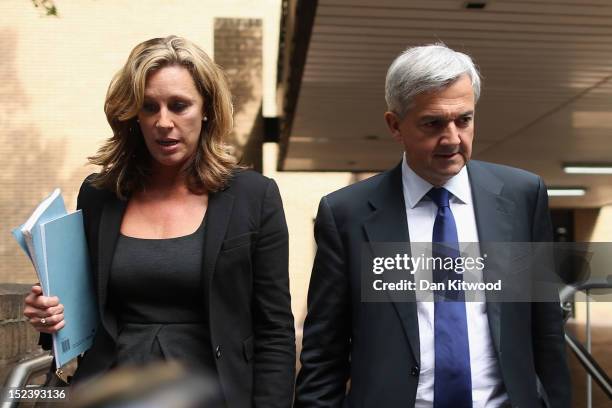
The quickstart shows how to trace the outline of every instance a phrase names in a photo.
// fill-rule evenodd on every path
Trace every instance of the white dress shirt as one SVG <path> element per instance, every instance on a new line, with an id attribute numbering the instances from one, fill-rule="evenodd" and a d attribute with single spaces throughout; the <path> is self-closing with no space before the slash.
<path id="1" fill-rule="evenodd" d="M 510 402 L 504 388 L 497 358 L 492 341 L 486 311 L 486 302 L 466 302 L 466 315 L 468 327 L 473 408 L 499 407 Z M 402 166 L 403 191 L 406 207 L 406 213 L 410 239 L 411 243 L 431 243 L 434 223 L 438 206 L 425 195 L 434 186 L 421 178 L 408 166 L 404 155 Z M 433 406 L 434 388 L 435 347 L 434 336 L 434 303 L 429 301 L 420 301 L 416 303 L 418 318 L 420 349 L 420 371 L 415 408 L 429 408 Z M 456 222 L 459 243 L 475 243 L 479 242 L 470 183 L 466 166 L 443 186 L 451 193 L 450 207 Z M 412 245 L 413 256 L 417 256 Z M 421 253 L 422 245 L 417 245 Z"/>

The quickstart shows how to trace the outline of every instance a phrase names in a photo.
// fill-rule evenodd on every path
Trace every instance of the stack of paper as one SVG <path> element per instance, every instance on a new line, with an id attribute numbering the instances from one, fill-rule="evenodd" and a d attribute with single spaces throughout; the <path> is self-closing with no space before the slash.
<path id="1" fill-rule="evenodd" d="M 53 336 L 53 348 L 57 368 L 61 367 L 91 347 L 98 322 L 97 307 L 83 222 L 83 216 L 81 210 L 67 215 L 61 191 L 57 188 L 50 196 L 43 200 L 24 224 L 12 231 L 17 241 L 33 263 L 45 296 L 58 296 L 64 307 L 65 326 Z"/>

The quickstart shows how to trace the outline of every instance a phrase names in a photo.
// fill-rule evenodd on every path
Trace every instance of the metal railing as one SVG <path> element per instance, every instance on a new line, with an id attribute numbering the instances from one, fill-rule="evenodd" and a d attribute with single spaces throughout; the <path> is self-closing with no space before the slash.
<path id="1" fill-rule="evenodd" d="M 49 371 L 53 361 L 53 356 L 49 355 L 43 355 L 18 363 L 11 371 L 5 382 L 4 387 L 5 390 L 12 388 L 25 388 L 30 380 L 35 377 Z M 0 408 L 15 408 L 19 406 L 19 401 L 7 401 L 5 396 L 3 394 L 3 401 L 0 401 Z"/>
<path id="2" fill-rule="evenodd" d="M 612 384 L 610 378 L 604 370 L 599 365 L 589 352 L 585 348 L 574 336 L 566 332 L 565 337 L 566 342 L 584 368 L 611 400 L 612 398 Z"/>
<path id="3" fill-rule="evenodd" d="M 565 287 L 561 292 L 560 296 L 563 309 L 567 312 L 569 311 L 567 305 L 577 292 L 584 292 L 586 299 L 586 346 L 584 346 L 571 334 L 565 331 L 565 341 L 587 373 L 587 408 L 592 408 L 592 380 L 594 380 L 604 393 L 612 400 L 612 382 L 610 378 L 593 357 L 591 353 L 591 346 L 592 340 L 591 333 L 590 310 L 590 301 L 591 291 L 595 289 L 612 289 L 612 282 L 609 276 L 605 282 L 597 282 Z M 569 313 L 566 313 L 566 321 L 569 317 Z"/>

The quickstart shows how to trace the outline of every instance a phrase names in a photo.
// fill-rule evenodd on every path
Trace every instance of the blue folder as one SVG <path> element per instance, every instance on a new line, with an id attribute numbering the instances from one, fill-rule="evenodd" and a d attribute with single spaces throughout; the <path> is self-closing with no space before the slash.
<path id="1" fill-rule="evenodd" d="M 46 265 L 48 288 L 47 296 L 58 296 L 64 307 L 64 314 L 65 326 L 57 333 L 53 335 L 53 347 L 57 368 L 62 366 L 91 347 L 98 323 L 97 306 L 84 228 L 82 210 L 65 215 L 40 225 Z"/>
<path id="2" fill-rule="evenodd" d="M 67 215 L 61 192 L 57 188 L 53 193 L 40 203 L 30 218 L 21 226 L 11 232 L 21 247 L 31 260 L 35 268 L 45 296 L 58 296 L 64 307 L 64 316 L 65 326 L 53 335 L 53 348 L 57 368 L 61 367 L 91 347 L 98 323 L 97 303 L 94 289 L 87 244 L 83 222 L 83 216 L 81 210 Z"/>
<path id="3" fill-rule="evenodd" d="M 34 266 L 44 294 L 46 295 L 48 291 L 48 282 L 47 282 L 43 255 L 44 251 L 41 239 L 40 226 L 43 223 L 57 218 L 66 214 L 65 204 L 60 191 L 57 188 L 53 193 L 48 196 L 36 209 L 31 217 L 22 226 L 15 228 L 12 232 L 14 237 L 22 248 L 30 258 Z M 23 231 L 27 229 L 32 236 L 30 241 Z M 25 225 L 29 223 L 31 224 L 29 230 Z"/>

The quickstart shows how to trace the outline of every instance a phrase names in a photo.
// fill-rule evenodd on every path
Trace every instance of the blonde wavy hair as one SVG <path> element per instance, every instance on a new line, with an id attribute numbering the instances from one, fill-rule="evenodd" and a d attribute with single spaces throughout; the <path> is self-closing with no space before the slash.
<path id="1" fill-rule="evenodd" d="M 146 79 L 150 73 L 167 66 L 178 65 L 188 69 L 204 102 L 204 114 L 209 120 L 202 125 L 198 148 L 185 167 L 188 188 L 194 193 L 215 192 L 226 186 L 234 169 L 238 167 L 236 160 L 228 151 L 224 140 L 233 128 L 233 109 L 230 91 L 224 72 L 202 49 L 189 40 L 175 36 L 155 38 L 141 43 L 134 48 L 124 66 L 112 79 L 107 92 L 104 109 L 113 134 L 94 155 L 88 158 L 89 162 L 103 168 L 91 181 L 94 186 L 112 191 L 120 198 L 124 198 L 135 190 L 144 188 L 150 173 L 150 157 L 136 117 L 143 104 Z"/>

